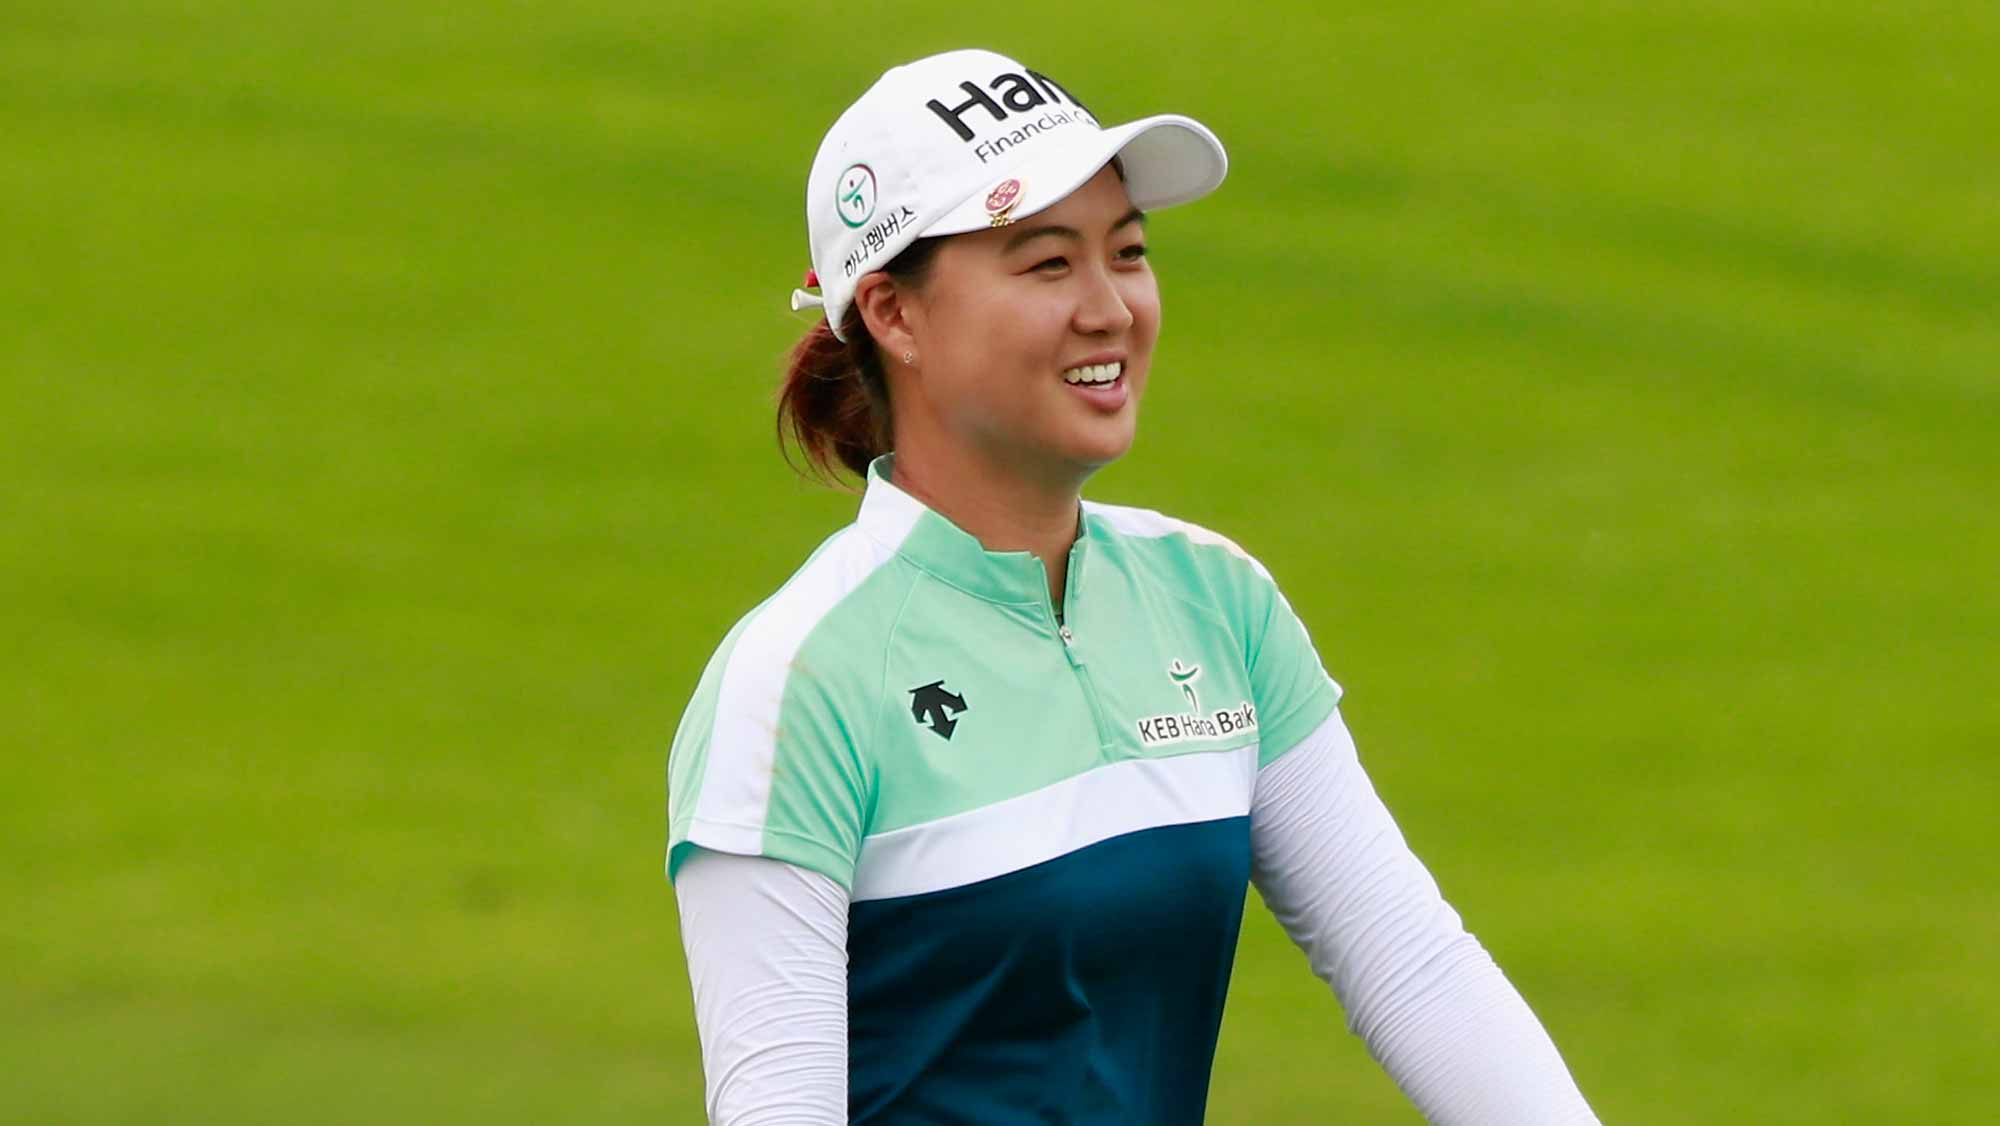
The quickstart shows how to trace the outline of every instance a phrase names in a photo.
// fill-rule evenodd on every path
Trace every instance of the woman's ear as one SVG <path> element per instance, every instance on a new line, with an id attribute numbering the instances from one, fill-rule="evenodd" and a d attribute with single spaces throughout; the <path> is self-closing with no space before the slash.
<path id="1" fill-rule="evenodd" d="M 863 276 L 857 284 L 852 305 L 858 311 L 869 334 L 884 357 L 898 357 L 914 352 L 916 347 L 915 320 L 921 315 L 913 306 L 910 293 L 900 288 L 887 273 L 878 271 Z"/>

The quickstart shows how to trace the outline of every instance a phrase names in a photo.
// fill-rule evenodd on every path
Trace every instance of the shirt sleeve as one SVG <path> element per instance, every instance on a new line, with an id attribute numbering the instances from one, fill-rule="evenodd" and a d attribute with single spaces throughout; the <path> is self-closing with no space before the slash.
<path id="1" fill-rule="evenodd" d="M 736 627 L 710 662 L 676 732 L 669 757 L 667 875 L 671 880 L 696 849 L 781 860 L 826 875 L 843 887 L 850 887 L 871 796 L 870 772 L 860 753 L 877 691 L 861 665 L 802 638 L 794 616 L 766 610 Z"/>
<path id="2" fill-rule="evenodd" d="M 1304 626 L 1266 570 L 1252 558 L 1245 556 L 1248 568 L 1244 606 L 1246 625 L 1246 657 L 1253 698 L 1259 713 L 1260 767 L 1269 765 L 1295 747 L 1334 713 L 1342 693 L 1338 684 L 1327 674 Z"/>
<path id="3" fill-rule="evenodd" d="M 767 858 L 718 853 L 697 848 L 683 862 L 675 884 L 703 1063 L 708 1121 L 719 1126 L 834 1126 L 847 1122 L 847 893 L 825 874 Z"/>
<path id="4" fill-rule="evenodd" d="M 1402 836 L 1364 772 L 1347 729 L 1336 710 L 1295 749 L 1259 773 L 1252 807 L 1253 883 L 1290 937 L 1304 951 L 1314 973 L 1330 984 L 1348 1014 L 1348 1026 L 1431 1124 L 1439 1126 L 1579 1126 L 1598 1122 L 1543 1027 L 1479 942 L 1470 935 Z"/>

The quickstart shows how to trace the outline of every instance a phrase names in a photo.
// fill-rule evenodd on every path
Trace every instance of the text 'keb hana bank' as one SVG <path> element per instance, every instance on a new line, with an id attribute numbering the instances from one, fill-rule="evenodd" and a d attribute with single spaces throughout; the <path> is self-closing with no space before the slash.
<path id="1" fill-rule="evenodd" d="M 1255 707 L 1245 700 L 1234 708 L 1218 710 L 1209 714 L 1194 713 L 1166 714 L 1143 718 L 1135 722 L 1142 746 L 1159 746 L 1195 739 L 1221 738 L 1256 730 L 1257 722 Z"/>

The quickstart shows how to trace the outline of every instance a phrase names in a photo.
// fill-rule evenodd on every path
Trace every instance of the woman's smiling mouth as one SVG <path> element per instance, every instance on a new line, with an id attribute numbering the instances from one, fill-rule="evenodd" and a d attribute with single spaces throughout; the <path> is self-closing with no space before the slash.
<path id="1" fill-rule="evenodd" d="M 1106 363 L 1084 365 L 1067 370 L 1063 376 L 1066 382 L 1074 385 L 1097 386 L 1108 386 L 1116 381 L 1122 376 L 1124 365 L 1120 360 Z"/>

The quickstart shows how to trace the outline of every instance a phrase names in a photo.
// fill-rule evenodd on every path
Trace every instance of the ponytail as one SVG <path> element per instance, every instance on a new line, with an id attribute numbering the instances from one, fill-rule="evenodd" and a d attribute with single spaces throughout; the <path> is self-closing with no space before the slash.
<path id="1" fill-rule="evenodd" d="M 792 446 L 796 446 L 805 459 L 805 466 L 793 465 L 802 475 L 833 485 L 841 467 L 864 479 L 871 460 L 891 449 L 893 438 L 886 385 L 877 350 L 858 313 L 850 306 L 844 319 L 845 343 L 835 337 L 828 322 L 821 320 L 793 347 L 779 397 L 777 422 L 781 449 L 790 463 Z"/>
<path id="2" fill-rule="evenodd" d="M 777 404 L 777 429 L 780 446 L 788 462 L 803 476 L 829 484 L 837 484 L 842 467 L 864 481 L 869 463 L 893 449 L 894 439 L 888 387 L 877 344 L 870 335 L 857 308 L 850 303 L 841 322 L 846 342 L 836 338 L 826 320 L 818 321 L 792 349 Z M 942 237 L 918 239 L 882 268 L 899 284 L 912 292 L 924 284 Z M 791 459 L 794 445 L 805 458 L 803 467 Z"/>

